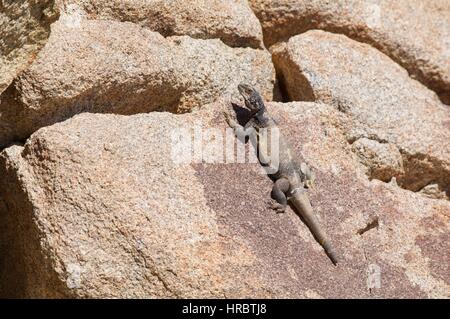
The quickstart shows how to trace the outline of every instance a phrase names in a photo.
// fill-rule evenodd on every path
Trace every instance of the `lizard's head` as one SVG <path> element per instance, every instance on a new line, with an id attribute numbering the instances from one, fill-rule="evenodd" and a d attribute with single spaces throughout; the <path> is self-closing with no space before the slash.
<path id="1" fill-rule="evenodd" d="M 238 85 L 238 89 L 241 95 L 244 99 L 246 107 L 254 114 L 260 112 L 264 112 L 265 108 L 263 100 L 259 92 L 250 85 L 243 83 L 242 83 Z"/>

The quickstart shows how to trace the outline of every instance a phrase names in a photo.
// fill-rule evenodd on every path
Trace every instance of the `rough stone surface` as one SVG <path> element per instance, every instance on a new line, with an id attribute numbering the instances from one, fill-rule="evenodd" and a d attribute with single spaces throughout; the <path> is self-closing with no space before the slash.
<path id="1" fill-rule="evenodd" d="M 391 180 L 393 176 L 397 176 L 402 175 L 404 171 L 402 155 L 394 144 L 388 143 L 381 143 L 377 141 L 366 138 L 360 138 L 353 143 L 352 146 L 353 151 L 359 156 L 362 162 L 369 170 L 368 174 L 371 178 L 375 178 L 387 182 Z"/>
<path id="2" fill-rule="evenodd" d="M 445 0 L 421 0 L 403 1 L 373 0 L 332 1 L 250 0 L 263 26 L 266 45 L 270 45 L 271 55 L 262 45 L 262 29 L 246 0 L 181 1 L 143 0 L 46 0 L 42 1 L 0 1 L 1 51 L 0 108 L 0 297 L 77 298 L 137 297 L 190 298 L 212 297 L 249 298 L 450 298 L 450 111 L 429 88 L 450 104 L 449 75 L 449 2 Z M 301 220 L 289 207 L 287 214 L 277 214 L 269 208 L 272 183 L 256 162 L 236 163 L 234 155 L 242 150 L 224 121 L 222 111 L 234 109 L 241 121 L 245 115 L 236 87 L 239 82 L 248 82 L 259 89 L 267 100 L 305 100 L 309 102 L 270 103 L 266 104 L 293 149 L 293 156 L 311 166 L 317 177 L 315 188 L 308 191 L 315 211 L 341 258 L 335 268 Z M 59 21 L 48 27 L 61 10 Z"/>
<path id="3" fill-rule="evenodd" d="M 369 43 L 389 56 L 395 61 L 407 69 L 410 74 L 438 93 L 443 101 L 450 105 L 450 0 L 419 0 L 401 1 L 379 0 L 339 0 L 335 1 L 313 0 L 249 0 L 251 5 L 262 24 L 265 43 L 269 46 L 277 42 L 285 41 L 290 37 L 304 32 L 311 29 L 321 29 L 335 33 L 341 33 L 362 42 Z"/>
<path id="4" fill-rule="evenodd" d="M 14 222 L 23 224 L 25 229 L 13 244 L 20 248 L 20 261 L 8 259 L 7 263 L 24 266 L 15 277 L 10 273 L 4 276 L 9 294 L 31 297 L 41 296 L 50 297 L 66 296 L 75 297 L 165 297 L 196 296 L 200 297 L 249 294 L 256 276 L 246 264 L 251 265 L 253 257 L 244 244 L 221 235 L 224 230 L 218 227 L 215 213 L 206 206 L 203 187 L 194 177 L 194 170 L 188 166 L 176 166 L 170 159 L 170 130 L 178 125 L 189 125 L 178 117 L 163 112 L 150 115 L 124 116 L 83 114 L 67 122 L 43 129 L 34 134 L 25 147 L 13 146 L 4 152 L 8 171 L 17 177 L 22 174 L 24 183 L 20 186 L 12 183 L 6 192 L 18 191 L 17 195 L 7 194 L 15 198 L 9 205 L 19 205 L 18 210 L 26 215 L 12 216 Z M 246 268 L 245 277 L 235 277 L 237 266 Z M 27 218 L 34 214 L 35 222 Z M 33 269 L 31 276 L 23 276 Z M 68 172 L 71 167 L 77 171 Z"/>
<path id="5" fill-rule="evenodd" d="M 370 147 L 360 147 L 361 141 L 354 146 L 376 178 L 384 180 L 396 177 L 399 184 L 408 189 L 418 191 L 430 184 L 438 184 L 441 190 L 450 193 L 450 110 L 438 100 L 435 94 L 418 82 L 410 78 L 405 70 L 379 51 L 368 45 L 357 42 L 343 35 L 338 35 L 318 30 L 313 30 L 291 38 L 288 42 L 274 47 L 274 62 L 284 80 L 286 92 L 291 100 L 308 100 L 329 103 L 342 112 L 349 115 L 355 122 L 347 129 L 347 139 L 352 143 L 361 139 L 367 143 L 367 139 L 372 140 Z M 383 173 L 377 176 L 380 172 L 380 163 Z"/>
<path id="6" fill-rule="evenodd" d="M 53 25 L 51 37 L 34 62 L 3 94 L 0 106 L 0 146 L 15 140 L 22 140 L 39 128 L 70 117 L 83 111 L 109 113 L 129 114 L 159 110 L 168 110 L 174 112 L 185 112 L 193 108 L 213 101 L 219 96 L 229 94 L 236 95 L 236 85 L 242 81 L 253 83 L 268 100 L 272 99 L 275 75 L 270 55 L 267 51 L 248 48 L 230 48 L 217 39 L 209 40 L 195 39 L 185 36 L 165 38 L 156 33 L 132 23 L 81 19 L 64 14 L 58 22 Z"/>
<path id="7" fill-rule="evenodd" d="M 132 22 L 158 32 L 164 36 L 183 35 L 188 35 L 192 37 L 205 39 L 218 38 L 228 45 L 235 47 L 244 47 L 263 48 L 261 25 L 248 4 L 247 0 L 191 0 L 187 1 L 171 0 L 65 0 L 59 0 L 58 3 L 62 10 L 69 13 L 83 14 L 90 19 L 123 21 Z"/>
<path id="8" fill-rule="evenodd" d="M 450 297 L 448 241 L 450 202 L 442 200 L 429 199 L 391 184 L 368 180 L 365 171 L 346 139 L 345 129 L 353 120 L 330 105 L 310 103 L 270 103 L 268 108 L 276 117 L 292 145 L 295 154 L 312 166 L 317 176 L 317 190 L 310 193 L 315 210 L 342 257 L 342 263 L 334 267 L 301 221 L 292 211 L 279 215 L 267 208 L 272 181 L 260 172 L 258 164 L 209 163 L 206 156 L 192 163 L 174 162 L 174 129 L 198 126 L 219 128 L 222 133 L 226 125 L 221 114 L 224 104 L 213 104 L 188 114 L 153 113 L 129 116 L 98 114 L 84 114 L 35 132 L 24 146 L 12 146 L 1 153 L 0 173 L 7 177 L 0 183 L 0 196 L 6 200 L 0 215 L 0 223 L 5 229 L 0 238 L 1 294 L 6 296 L 93 297 L 301 297 L 309 298 L 366 297 Z M 218 135 L 203 134 L 203 154 L 221 154 L 207 151 L 215 145 L 224 146 Z M 374 217 L 379 218 L 379 226 L 362 234 L 356 234 Z M 433 248 L 438 242 L 440 254 Z"/>
<path id="9" fill-rule="evenodd" d="M 20 1 L 6 0 L 0 2 L 0 95 L 21 71 L 22 71 L 32 62 L 36 55 L 46 42 L 50 33 L 50 24 L 56 20 L 58 16 L 58 11 L 53 0 L 35 1 Z"/>

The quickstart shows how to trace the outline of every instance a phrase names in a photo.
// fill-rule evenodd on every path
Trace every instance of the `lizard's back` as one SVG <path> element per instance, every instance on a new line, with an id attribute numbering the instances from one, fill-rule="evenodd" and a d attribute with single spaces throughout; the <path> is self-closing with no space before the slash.
<path id="1" fill-rule="evenodd" d="M 291 185 L 301 185 L 301 179 L 299 173 L 295 164 L 294 158 L 292 154 L 292 149 L 289 143 L 284 136 L 276 122 L 267 114 L 268 119 L 267 120 L 266 128 L 270 131 L 275 129 L 278 130 L 278 171 L 270 176 L 274 178 L 278 179 L 283 177 L 289 180 Z M 274 146 L 270 145 L 270 150 L 272 150 Z M 274 154 L 271 154 L 273 158 Z"/>

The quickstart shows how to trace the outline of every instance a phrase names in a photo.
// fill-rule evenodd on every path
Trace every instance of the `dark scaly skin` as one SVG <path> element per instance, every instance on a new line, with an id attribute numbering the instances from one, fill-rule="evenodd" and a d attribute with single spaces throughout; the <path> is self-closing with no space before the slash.
<path id="1" fill-rule="evenodd" d="M 284 139 L 280 135 L 279 144 L 279 166 L 278 171 L 270 176 L 275 182 L 272 192 L 272 197 L 278 202 L 272 207 L 278 212 L 284 212 L 287 206 L 288 201 L 295 207 L 317 241 L 324 249 L 327 255 L 335 266 L 338 261 L 337 256 L 332 247 L 330 242 L 318 222 L 306 193 L 305 183 L 307 184 L 305 173 L 301 170 L 293 159 L 290 148 Z M 241 134 L 246 129 L 253 127 L 258 133 L 261 128 L 269 129 L 277 126 L 275 122 L 267 112 L 261 95 L 252 87 L 246 84 L 239 84 L 238 89 L 245 102 L 245 106 L 251 111 L 251 117 L 244 127 L 239 125 L 226 114 L 225 114 L 228 124 L 235 129 L 237 134 Z M 267 142 L 261 134 L 258 134 L 258 144 L 259 146 Z M 263 162 L 268 163 L 265 158 Z"/>

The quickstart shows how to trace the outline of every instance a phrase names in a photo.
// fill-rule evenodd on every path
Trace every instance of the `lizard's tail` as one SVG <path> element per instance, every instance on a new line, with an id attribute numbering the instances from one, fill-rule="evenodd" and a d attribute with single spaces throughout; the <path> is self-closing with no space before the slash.
<path id="1" fill-rule="evenodd" d="M 293 204 L 297 209 L 298 212 L 301 216 L 314 237 L 317 241 L 323 248 L 325 252 L 335 266 L 338 262 L 337 255 L 326 235 L 320 226 L 318 220 L 313 211 L 312 207 L 308 198 L 305 193 L 296 193 L 291 200 Z"/>
<path id="2" fill-rule="evenodd" d="M 330 259 L 334 265 L 337 265 L 338 261 L 337 255 L 333 248 L 329 242 L 330 241 L 325 241 L 325 243 L 321 245 L 324 249 L 327 255 Z"/>

